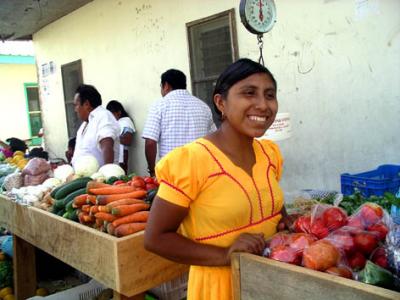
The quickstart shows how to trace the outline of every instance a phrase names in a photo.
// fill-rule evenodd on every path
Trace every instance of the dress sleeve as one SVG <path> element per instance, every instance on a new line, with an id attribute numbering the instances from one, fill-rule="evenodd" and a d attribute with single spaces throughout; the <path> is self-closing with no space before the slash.
<path id="1" fill-rule="evenodd" d="M 280 150 L 278 145 L 272 141 L 268 140 L 262 140 L 262 143 L 265 148 L 270 149 L 270 153 L 272 154 L 271 161 L 274 166 L 275 166 L 276 170 L 276 179 L 279 181 L 281 178 L 283 170 L 283 161 L 284 161 Z"/>
<path id="2" fill-rule="evenodd" d="M 199 174 L 202 169 L 197 165 L 195 156 L 192 151 L 186 147 L 179 147 L 170 152 L 157 163 L 155 170 L 157 179 L 160 184 L 157 195 L 164 200 L 177 205 L 185 207 L 189 207 L 192 201 L 196 199 L 202 185 L 201 175 Z"/>

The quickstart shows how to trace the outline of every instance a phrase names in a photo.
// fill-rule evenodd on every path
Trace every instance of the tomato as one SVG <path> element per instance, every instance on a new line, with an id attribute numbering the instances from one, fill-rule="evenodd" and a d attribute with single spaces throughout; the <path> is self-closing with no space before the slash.
<path id="1" fill-rule="evenodd" d="M 304 233 L 310 233 L 311 221 L 311 217 L 309 216 L 302 216 L 297 219 L 296 220 L 293 225 L 294 229 L 295 232 L 299 233 L 303 232 Z"/>
<path id="2" fill-rule="evenodd" d="M 380 240 L 385 240 L 386 236 L 388 232 L 388 228 L 382 223 L 379 223 L 372 225 L 367 228 L 368 231 L 377 233 L 378 236 Z"/>
<path id="3" fill-rule="evenodd" d="M 154 184 L 154 179 L 152 177 L 146 176 L 144 177 L 143 178 L 146 184 L 149 183 Z"/>
<path id="4" fill-rule="evenodd" d="M 353 238 L 349 232 L 341 231 L 336 231 L 329 235 L 328 239 L 336 246 L 343 251 L 348 254 L 354 252 L 356 248 L 355 243 Z"/>
<path id="5" fill-rule="evenodd" d="M 301 255 L 298 255 L 295 250 L 291 248 L 288 246 L 283 245 L 279 245 L 272 249 L 270 256 L 271 259 L 287 263 L 299 265 L 301 261 Z"/>
<path id="6" fill-rule="evenodd" d="M 287 234 L 277 234 L 273 236 L 269 243 L 269 247 L 272 249 L 278 246 L 282 245 L 286 245 L 289 238 L 289 235 Z"/>
<path id="7" fill-rule="evenodd" d="M 369 232 L 360 232 L 362 233 L 357 233 L 354 237 L 354 242 L 357 249 L 366 255 L 367 255 L 371 254 L 374 249 L 378 246 L 378 238 L 373 234 Z"/>
<path id="8" fill-rule="evenodd" d="M 131 185 L 135 187 L 145 189 L 146 184 L 143 178 L 139 176 L 135 176 L 132 178 L 132 182 Z"/>
<path id="9" fill-rule="evenodd" d="M 332 231 L 337 229 L 347 224 L 347 216 L 345 212 L 341 209 L 337 207 L 330 207 L 323 212 L 322 217 L 323 220 L 325 224 L 329 231 Z"/>
<path id="10" fill-rule="evenodd" d="M 364 225 L 362 221 L 361 217 L 356 215 L 357 216 L 353 216 L 349 218 L 348 219 L 347 226 L 357 228 L 364 229 Z"/>
<path id="11" fill-rule="evenodd" d="M 351 279 L 353 278 L 352 272 L 347 267 L 341 266 L 339 267 L 332 267 L 328 268 L 325 272 L 330 274 L 346 278 Z"/>
<path id="12" fill-rule="evenodd" d="M 126 183 L 122 180 L 117 180 L 112 184 L 115 185 L 119 185 L 124 184 Z"/>
<path id="13" fill-rule="evenodd" d="M 304 233 L 295 233 L 290 235 L 288 242 L 289 246 L 296 251 L 296 253 L 302 254 L 305 248 L 311 245 L 316 239 L 312 235 Z"/>
<path id="14" fill-rule="evenodd" d="M 382 267 L 383 268 L 388 269 L 389 267 L 385 249 L 381 247 L 378 247 L 374 252 L 371 258 L 371 261 L 376 264 Z"/>
<path id="15" fill-rule="evenodd" d="M 145 188 L 147 191 L 150 190 L 158 188 L 158 186 L 152 183 L 146 183 Z"/>
<path id="16" fill-rule="evenodd" d="M 339 250 L 328 241 L 326 240 L 319 240 L 304 250 L 303 255 L 303 263 L 306 268 L 317 270 L 324 271 L 329 268 L 335 266 L 339 260 L 340 256 Z"/>
<path id="17" fill-rule="evenodd" d="M 360 252 L 356 252 L 350 257 L 348 259 L 349 266 L 354 270 L 360 270 L 364 268 L 366 263 L 366 259 L 364 255 Z"/>
<path id="18" fill-rule="evenodd" d="M 383 216 L 383 212 L 382 208 L 378 205 L 372 203 L 368 203 L 364 205 L 363 205 L 360 210 L 360 215 L 362 219 L 365 226 L 367 227 L 374 224 L 378 223 L 382 218 Z"/>
<path id="19" fill-rule="evenodd" d="M 315 219 L 317 220 L 313 220 L 311 227 L 311 233 L 315 235 L 318 239 L 322 239 L 329 235 L 329 231 L 327 227 L 325 227 L 324 221 L 320 219 Z"/>

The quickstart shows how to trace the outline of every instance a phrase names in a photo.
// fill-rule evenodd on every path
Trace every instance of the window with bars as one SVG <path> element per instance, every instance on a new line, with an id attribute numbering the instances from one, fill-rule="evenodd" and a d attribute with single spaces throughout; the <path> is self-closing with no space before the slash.
<path id="1" fill-rule="evenodd" d="M 31 141 L 31 145 L 35 146 L 41 144 L 41 139 L 39 136 L 39 131 L 41 130 L 42 126 L 41 110 L 39 96 L 39 91 L 37 83 L 25 83 L 24 86 L 27 105 L 28 120 L 29 130 Z"/>
<path id="2" fill-rule="evenodd" d="M 212 109 L 212 94 L 217 79 L 221 72 L 230 64 L 237 59 L 237 39 L 236 34 L 234 9 L 227 11 L 202 19 L 191 22 L 187 24 L 188 40 L 189 44 L 191 77 L 193 94 L 207 103 Z M 218 123 L 216 116 L 214 116 L 214 121 Z"/>
<path id="3" fill-rule="evenodd" d="M 81 60 L 78 60 L 61 66 L 62 78 L 63 84 L 64 100 L 66 112 L 66 118 L 68 133 L 69 138 L 75 137 L 81 123 L 81 121 L 78 117 L 74 109 L 74 105 L 73 101 L 77 87 L 83 83 L 82 67 Z"/>

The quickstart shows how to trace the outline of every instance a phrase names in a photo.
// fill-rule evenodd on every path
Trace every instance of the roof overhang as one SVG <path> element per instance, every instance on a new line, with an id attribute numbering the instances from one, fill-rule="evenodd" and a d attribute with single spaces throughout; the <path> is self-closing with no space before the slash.
<path id="1" fill-rule="evenodd" d="M 0 0 L 0 40 L 31 40 L 33 34 L 42 28 L 66 15 L 92 1 L 94 0 L 9 0 Z"/>

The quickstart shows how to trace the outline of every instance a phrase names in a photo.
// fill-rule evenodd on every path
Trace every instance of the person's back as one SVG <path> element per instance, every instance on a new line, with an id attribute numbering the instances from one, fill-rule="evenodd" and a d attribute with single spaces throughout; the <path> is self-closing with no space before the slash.
<path id="1" fill-rule="evenodd" d="M 211 109 L 201 100 L 191 95 L 186 89 L 186 77 L 182 71 L 171 69 L 161 74 L 161 93 L 163 98 L 152 105 L 149 112 L 143 132 L 142 136 L 145 140 L 145 153 L 148 165 L 148 169 L 151 176 L 153 176 L 157 152 L 157 144 L 159 149 L 159 157 L 162 157 L 175 148 L 181 146 L 206 135 L 216 130 L 212 117 Z"/>
<path id="2" fill-rule="evenodd" d="M 162 100 L 161 99 L 159 108 L 161 113 L 161 129 L 159 142 L 160 150 L 160 158 L 175 148 L 183 145 L 204 136 L 214 130 L 214 124 L 212 121 L 212 114 L 210 108 L 201 100 L 193 96 L 187 91 L 187 90 L 180 89 L 169 92 Z"/>

